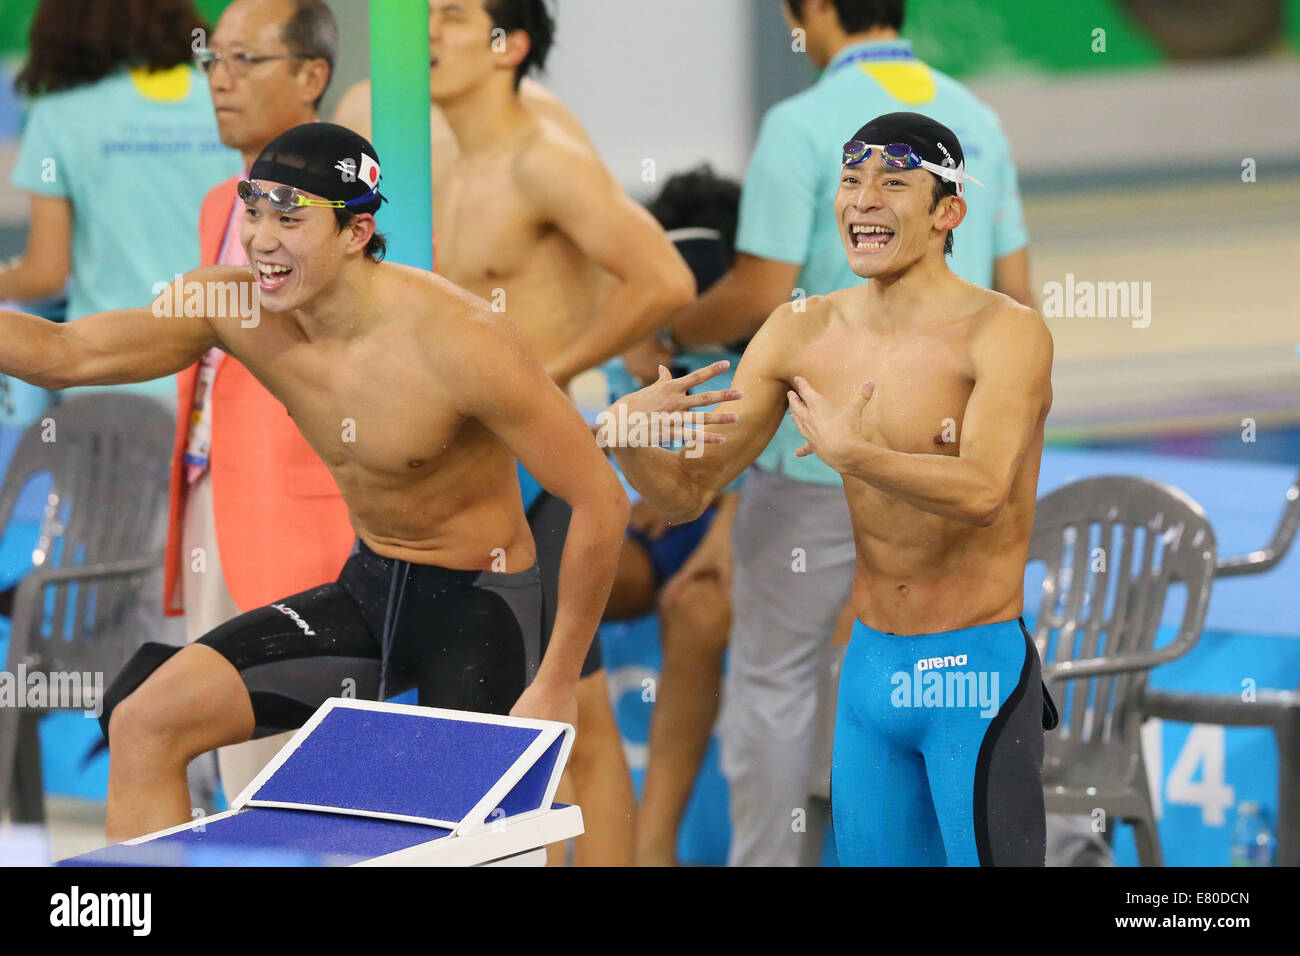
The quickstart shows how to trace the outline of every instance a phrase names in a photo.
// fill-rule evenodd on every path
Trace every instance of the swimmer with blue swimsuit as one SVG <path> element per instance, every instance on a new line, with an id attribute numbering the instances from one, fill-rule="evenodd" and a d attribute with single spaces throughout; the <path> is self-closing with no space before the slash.
<path id="1" fill-rule="evenodd" d="M 625 479 L 670 521 L 689 521 L 768 444 L 788 409 L 806 442 L 794 455 L 816 455 L 842 475 L 857 552 L 852 602 L 857 618 L 841 677 L 832 773 L 832 809 L 839 855 L 845 865 L 1044 865 L 1045 817 L 1041 781 L 1044 730 L 1055 724 L 1055 711 L 1043 687 L 1038 653 L 1019 621 L 1046 415 L 1051 405 L 1052 337 L 1037 312 L 955 276 L 944 257 L 967 209 L 968 172 L 957 136 L 927 116 L 903 112 L 876 117 L 845 144 L 834 208 L 849 265 L 866 284 L 780 306 L 753 337 L 730 388 L 686 394 L 718 371 L 721 362 L 675 379 L 667 376 L 615 404 L 612 414 L 661 413 L 725 402 L 699 417 L 695 457 L 658 448 L 615 448 Z M 794 555 L 790 573 L 816 573 L 816 555 Z"/>

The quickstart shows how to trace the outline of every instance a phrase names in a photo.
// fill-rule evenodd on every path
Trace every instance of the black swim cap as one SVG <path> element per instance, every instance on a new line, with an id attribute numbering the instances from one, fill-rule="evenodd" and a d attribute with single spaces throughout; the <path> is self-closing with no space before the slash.
<path id="1" fill-rule="evenodd" d="M 359 213 L 376 213 L 385 199 L 377 190 L 381 175 L 378 157 L 373 147 L 365 138 L 346 128 L 332 123 L 314 122 L 294 127 L 272 140 L 261 153 L 250 169 L 249 179 L 286 184 L 334 201 L 356 200 L 370 195 L 370 201 L 350 204 L 347 208 Z"/>
<path id="2" fill-rule="evenodd" d="M 937 165 L 955 169 L 963 166 L 964 155 L 957 137 L 948 127 L 925 115 L 913 112 L 893 112 L 876 117 L 861 128 L 851 139 L 865 143 L 886 146 L 896 143 L 905 143 L 922 159 Z M 935 176 L 942 182 L 945 193 L 957 195 L 956 183 Z"/>

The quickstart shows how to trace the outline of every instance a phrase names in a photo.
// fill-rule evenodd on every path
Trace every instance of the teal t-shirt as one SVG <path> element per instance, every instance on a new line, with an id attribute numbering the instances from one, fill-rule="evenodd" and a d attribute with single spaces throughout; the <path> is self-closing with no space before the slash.
<path id="1" fill-rule="evenodd" d="M 243 168 L 239 154 L 220 143 L 206 81 L 196 69 L 186 66 L 145 76 L 124 71 L 83 87 L 38 97 L 27 116 L 11 183 L 24 192 L 67 199 L 73 210 L 72 260 L 68 288 L 67 320 L 107 310 L 149 305 L 155 286 L 199 265 L 198 214 L 205 192 Z M 175 402 L 175 377 L 117 387 Z M 71 395 L 91 390 L 78 388 L 64 394 Z"/>
<path id="2" fill-rule="evenodd" d="M 987 287 L 992 284 L 994 260 L 1023 248 L 1028 242 L 1014 164 L 996 114 L 956 81 L 916 60 L 904 39 L 854 44 L 839 53 L 811 88 L 772 107 L 765 116 L 743 186 L 736 249 L 749 255 L 801 266 L 797 286 L 805 296 L 826 294 L 866 282 L 849 268 L 833 206 L 839 183 L 843 144 L 873 117 L 898 110 L 926 114 L 951 128 L 962 145 L 966 170 L 986 186 L 965 188 L 968 214 L 953 234 L 954 250 L 948 264 L 958 276 Z M 819 484 L 840 484 L 841 476 L 815 456 L 795 459 L 793 453 L 805 443 L 788 412 L 775 436 L 756 461 L 760 467 Z"/>

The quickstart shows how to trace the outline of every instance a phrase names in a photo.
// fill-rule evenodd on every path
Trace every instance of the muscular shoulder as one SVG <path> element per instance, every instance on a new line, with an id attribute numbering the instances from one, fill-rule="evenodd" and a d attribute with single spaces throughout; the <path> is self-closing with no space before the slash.
<path id="1" fill-rule="evenodd" d="M 810 340 L 827 327 L 843 306 L 843 291 L 829 294 L 794 298 L 773 310 L 763 326 L 776 341 L 786 344 Z"/>
<path id="2" fill-rule="evenodd" d="M 494 311 L 486 301 L 441 276 L 426 271 L 392 263 L 384 263 L 379 266 L 385 286 L 381 296 L 386 309 L 405 311 L 400 328 L 412 336 L 410 347 L 427 361 L 440 377 L 455 376 L 460 370 L 490 364 L 503 349 L 514 353 L 527 349 L 523 339 L 503 313 Z"/>
<path id="3" fill-rule="evenodd" d="M 545 116 L 534 114 L 531 130 L 532 135 L 523 146 L 513 166 L 514 179 L 524 194 L 543 203 L 561 197 L 574 188 L 590 188 L 594 185 L 612 183 L 612 177 L 594 149 L 555 121 Z"/>
<path id="4" fill-rule="evenodd" d="M 228 266 L 204 266 L 173 276 L 170 281 L 160 282 L 152 288 L 153 299 L 141 312 L 146 311 L 159 318 L 166 318 L 173 328 L 184 328 L 184 335 L 214 339 L 211 343 L 229 348 L 241 329 L 253 328 L 260 324 L 260 306 L 257 288 L 248 267 Z"/>
<path id="5" fill-rule="evenodd" d="M 208 265 L 192 269 L 184 275 L 187 280 L 204 281 L 253 281 L 253 275 L 251 267 L 247 265 Z"/>
<path id="6" fill-rule="evenodd" d="M 242 295 L 250 304 L 257 294 L 256 284 L 251 268 L 247 266 L 211 265 L 192 269 L 183 275 L 183 289 L 175 290 L 175 281 L 163 293 L 179 291 L 189 298 L 201 293 L 205 316 L 210 319 L 230 317 L 229 309 L 231 305 L 228 297 L 232 294 Z"/>
<path id="7" fill-rule="evenodd" d="M 570 137 L 594 151 L 594 146 L 586 130 L 578 119 L 561 99 L 543 85 L 529 77 L 525 77 L 520 85 L 519 92 L 520 99 L 533 114 L 540 119 L 554 124 Z"/>
<path id="8" fill-rule="evenodd" d="M 797 362 L 798 355 L 806 348 L 815 346 L 817 340 L 833 319 L 839 307 L 838 292 L 830 295 L 817 295 L 784 303 L 773 311 L 752 339 L 746 353 L 752 364 L 759 363 L 775 377 L 789 377 L 789 371 Z"/>
<path id="9" fill-rule="evenodd" d="M 1046 324 L 1038 312 L 1001 293 L 981 289 L 984 299 L 973 320 L 972 342 L 1002 347 L 1014 342 L 1025 348 L 1040 349 L 1045 347 L 1050 355 L 1052 344 L 1052 336 Z"/>
<path id="10" fill-rule="evenodd" d="M 1049 378 L 1053 355 L 1053 340 L 1049 329 L 1038 312 L 1000 293 L 981 289 L 985 298 L 982 306 L 973 317 L 970 342 L 972 359 L 977 375 L 981 369 L 1003 369 L 1014 366 L 1029 378 Z"/>
<path id="11" fill-rule="evenodd" d="M 400 310 L 417 326 L 424 327 L 447 325 L 453 327 L 466 319 L 469 314 L 481 309 L 490 312 L 490 308 L 484 300 L 442 276 L 429 271 L 397 263 L 384 262 L 379 264 L 380 297 L 385 309 Z"/>

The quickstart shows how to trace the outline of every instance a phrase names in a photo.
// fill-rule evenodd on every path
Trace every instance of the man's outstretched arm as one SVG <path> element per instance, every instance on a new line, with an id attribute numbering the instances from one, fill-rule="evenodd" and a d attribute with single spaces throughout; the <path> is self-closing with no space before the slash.
<path id="1" fill-rule="evenodd" d="M 178 372 L 198 360 L 207 349 L 220 344 L 207 318 L 166 314 L 185 310 L 172 304 L 170 287 L 149 306 L 98 313 L 63 324 L 20 312 L 0 310 L 0 371 L 42 388 L 57 390 L 75 386 L 124 384 L 149 380 Z M 210 278 L 209 270 L 197 270 L 185 276 L 186 281 Z"/>
<path id="2" fill-rule="evenodd" d="M 576 688 L 582 665 L 599 625 L 613 581 L 629 513 L 627 495 L 578 411 L 547 374 L 512 324 L 484 308 L 473 308 L 452 334 L 455 342 L 438 341 L 436 374 L 446 383 L 461 413 L 475 418 L 499 437 L 545 490 L 566 502 L 572 511 L 561 559 L 557 610 L 551 636 L 536 678 L 511 712 L 516 716 L 576 721 Z"/>
<path id="3" fill-rule="evenodd" d="M 674 380 L 662 367 L 659 380 L 613 404 L 603 415 L 601 437 L 604 444 L 613 449 L 625 476 L 650 505 L 674 523 L 683 523 L 699 516 L 725 486 L 754 461 L 773 436 L 786 410 L 784 368 L 797 331 L 789 303 L 778 308 L 754 337 L 742 357 L 730 390 L 686 395 L 687 389 L 703 384 L 727 366 L 723 361 Z M 691 444 L 675 451 L 647 444 L 639 435 L 657 435 L 661 439 L 676 426 L 672 415 L 693 414 L 686 424 L 700 427 L 698 431 L 687 430 L 681 435 Z M 720 402 L 724 403 L 710 413 L 693 413 L 691 409 Z"/>

